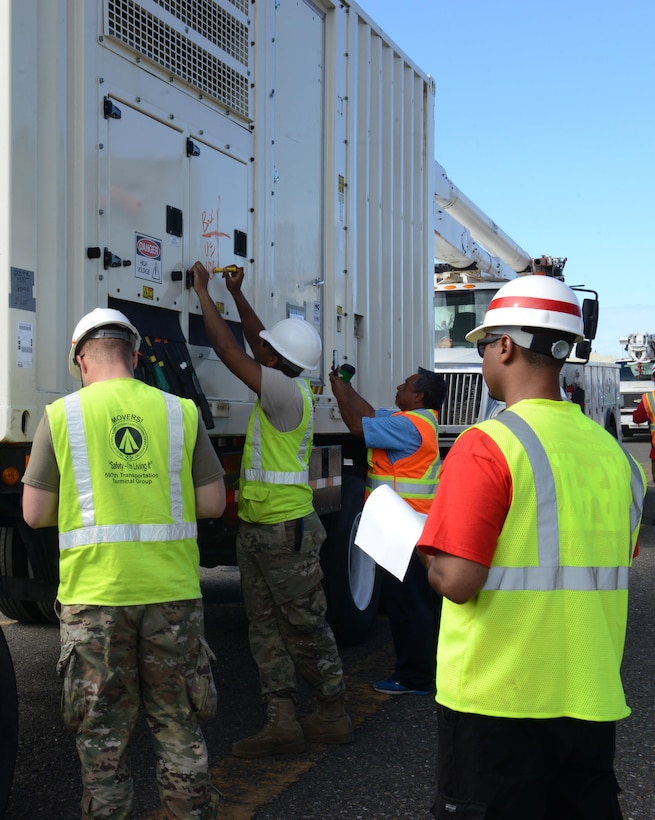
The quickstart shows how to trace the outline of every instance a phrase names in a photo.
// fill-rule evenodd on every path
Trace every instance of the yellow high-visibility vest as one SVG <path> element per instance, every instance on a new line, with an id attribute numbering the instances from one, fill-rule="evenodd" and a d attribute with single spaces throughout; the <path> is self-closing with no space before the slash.
<path id="1" fill-rule="evenodd" d="M 191 469 L 199 414 L 194 403 L 148 386 L 133 378 L 100 381 L 54 402 L 46 408 L 60 475 L 58 522 L 60 555 L 60 583 L 57 598 L 65 604 L 133 605 L 200 598 L 195 500 Z"/>
<path id="2" fill-rule="evenodd" d="M 584 416 L 578 406 L 565 401 L 523 400 L 498 417 L 476 425 L 494 440 L 506 457 L 512 477 L 512 500 L 484 588 L 472 599 L 461 606 L 444 599 L 437 655 L 437 701 L 456 711 L 511 718 L 543 718 L 566 717 L 595 721 L 612 721 L 629 715 L 620 676 L 627 618 L 629 570 L 638 533 L 646 485 L 644 471 L 601 426 Z"/>
<path id="3" fill-rule="evenodd" d="M 241 466 L 239 490 L 238 516 L 249 523 L 270 524 L 293 520 L 310 514 L 313 509 L 313 494 L 309 484 L 309 466 L 313 437 L 313 396 L 307 379 L 297 378 L 295 382 L 303 394 L 303 414 L 300 424 L 293 430 L 286 432 L 279 431 L 269 422 L 258 399 L 250 416 Z"/>

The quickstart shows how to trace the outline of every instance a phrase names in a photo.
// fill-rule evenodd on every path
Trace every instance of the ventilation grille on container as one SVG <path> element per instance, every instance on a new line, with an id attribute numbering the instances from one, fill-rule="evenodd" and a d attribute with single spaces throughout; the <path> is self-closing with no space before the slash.
<path id="1" fill-rule="evenodd" d="M 179 21 L 179 28 L 169 24 L 132 0 L 106 0 L 105 35 L 115 38 L 164 68 L 201 92 L 211 97 L 231 111 L 249 117 L 249 86 L 248 73 L 249 51 L 249 31 L 247 26 L 212 0 L 153 0 L 153 8 L 159 6 Z M 214 52 L 220 51 L 244 68 L 242 72 L 218 58 Z M 185 34 L 190 29 L 207 41 L 207 48 L 203 48 Z M 247 7 L 245 0 L 230 0 L 236 9 L 244 12 Z"/>
<path id="2" fill-rule="evenodd" d="M 483 377 L 481 372 L 475 373 L 454 373 L 445 372 L 441 374 L 446 379 L 448 390 L 439 418 L 440 426 L 453 425 L 469 426 L 477 421 L 479 416 L 483 384 Z"/>

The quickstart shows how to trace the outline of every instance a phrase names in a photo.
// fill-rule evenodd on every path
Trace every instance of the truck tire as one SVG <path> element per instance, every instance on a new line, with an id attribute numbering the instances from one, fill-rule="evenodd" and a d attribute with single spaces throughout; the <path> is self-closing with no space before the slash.
<path id="1" fill-rule="evenodd" d="M 20 534 L 18 527 L 0 527 L 0 576 L 11 578 L 30 578 L 34 576 L 28 556 L 28 550 Z M 24 623 L 33 624 L 57 621 L 53 606 L 54 601 L 35 601 L 4 598 L 0 598 L 0 610 L 9 618 Z"/>
<path id="2" fill-rule="evenodd" d="M 0 628 L 0 690 L 2 694 L 0 701 L 0 818 L 4 817 L 10 795 L 17 752 L 18 740 L 18 700 L 14 669 L 11 657 L 3 631 Z"/>
<path id="3" fill-rule="evenodd" d="M 368 636 L 378 614 L 381 586 L 380 573 L 374 561 L 354 544 L 354 540 L 364 500 L 364 480 L 358 477 L 345 475 L 343 480 L 342 491 L 342 507 L 340 512 L 327 516 L 324 521 L 328 537 L 322 548 L 322 565 L 325 576 L 324 583 L 328 605 L 327 619 L 334 632 L 338 642 L 347 645 L 361 644 Z"/>

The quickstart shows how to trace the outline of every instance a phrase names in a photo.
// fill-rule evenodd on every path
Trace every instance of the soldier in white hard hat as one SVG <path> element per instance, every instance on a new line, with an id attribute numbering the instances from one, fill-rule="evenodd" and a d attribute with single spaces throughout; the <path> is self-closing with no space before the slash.
<path id="1" fill-rule="evenodd" d="M 210 666 L 213 656 L 205 641 L 197 540 L 197 517 L 219 517 L 225 508 L 224 472 L 193 402 L 165 393 L 133 378 L 140 341 L 138 331 L 121 311 L 98 307 L 80 320 L 73 333 L 69 357 L 70 374 L 82 381 L 83 388 L 49 404 L 36 434 L 24 480 L 23 515 L 31 527 L 58 526 L 60 555 L 59 605 L 61 648 L 58 670 L 64 679 L 62 708 L 65 723 L 75 734 L 83 781 L 82 816 L 86 818 L 133 817 L 133 784 L 129 767 L 129 745 L 141 706 L 154 736 L 159 794 L 167 817 L 217 818 L 219 792 L 212 786 L 207 751 L 199 722 L 213 717 L 217 695 Z"/>
<path id="2" fill-rule="evenodd" d="M 490 394 L 507 406 L 499 416 L 476 425 L 461 434 L 444 461 L 439 487 L 418 546 L 425 555 L 430 583 L 444 598 L 437 656 L 438 772 L 434 815 L 519 819 L 540 817 L 555 820 L 618 820 L 621 816 L 613 764 L 616 721 L 630 714 L 619 673 L 626 631 L 629 571 L 637 541 L 646 484 L 644 472 L 605 429 L 584 415 L 579 406 L 561 398 L 559 375 L 572 344 L 583 337 L 581 310 L 574 291 L 558 279 L 532 274 L 502 286 L 491 302 L 482 324 L 466 336 L 477 344 Z"/>
<path id="3" fill-rule="evenodd" d="M 345 709 L 343 668 L 332 631 L 325 619 L 326 606 L 320 563 L 320 548 L 327 535 L 315 510 L 307 472 L 313 437 L 313 397 L 308 380 L 300 375 L 319 366 L 322 347 L 319 334 L 309 322 L 295 318 L 282 319 L 267 331 L 242 292 L 243 268 L 224 270 L 226 285 L 235 302 L 253 357 L 242 350 L 208 292 L 209 272 L 198 262 L 193 266 L 194 288 L 198 295 L 209 341 L 219 357 L 258 397 L 248 425 L 239 485 L 237 554 L 246 609 L 250 620 L 249 635 L 251 651 L 259 669 L 260 687 L 267 711 L 267 721 L 261 732 L 233 744 L 232 754 L 243 759 L 302 752 L 306 741 L 339 744 L 353 741 L 352 723 Z M 296 670 L 311 684 L 318 706 L 311 716 L 296 718 Z"/>

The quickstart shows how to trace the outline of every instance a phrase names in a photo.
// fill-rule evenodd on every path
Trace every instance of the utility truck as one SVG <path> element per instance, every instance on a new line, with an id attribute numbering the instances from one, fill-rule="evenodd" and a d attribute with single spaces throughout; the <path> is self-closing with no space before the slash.
<path id="1" fill-rule="evenodd" d="M 536 258 L 529 255 L 508 236 L 452 183 L 442 166 L 436 163 L 435 180 L 435 259 L 440 260 L 435 266 L 434 312 L 435 316 L 435 370 L 444 376 L 448 385 L 447 397 L 440 415 L 440 445 L 446 452 L 458 435 L 471 425 L 496 415 L 504 409 L 504 405 L 490 397 L 482 375 L 482 364 L 474 344 L 466 340 L 466 334 L 481 323 L 494 294 L 507 282 L 521 275 L 538 274 L 564 279 L 565 258 L 544 256 Z M 602 425 L 616 437 L 621 436 L 620 409 L 619 367 L 612 363 L 590 361 L 591 343 L 596 333 L 598 318 L 598 298 L 595 291 L 574 286 L 575 290 L 590 294 L 581 298 L 586 339 L 578 344 L 560 372 L 562 395 L 581 405 L 585 413 Z"/>
<path id="2" fill-rule="evenodd" d="M 638 425 L 631 419 L 644 394 L 653 390 L 652 373 L 655 362 L 655 334 L 637 332 L 621 336 L 619 340 L 626 354 L 616 361 L 620 368 L 621 415 L 621 430 L 623 436 L 628 437 L 638 431 L 647 432 L 649 427 L 646 423 Z"/>
<path id="3" fill-rule="evenodd" d="M 80 387 L 68 374 L 67 357 L 73 329 L 81 316 L 98 306 L 121 309 L 143 336 L 138 376 L 167 390 L 194 398 L 227 472 L 228 510 L 221 520 L 202 523 L 198 537 L 204 566 L 235 563 L 236 485 L 247 422 L 256 397 L 218 361 L 206 338 L 200 307 L 187 272 L 198 258 L 211 270 L 235 264 L 245 268 L 244 292 L 267 327 L 289 316 L 311 321 L 322 335 L 323 355 L 319 369 L 310 374 L 315 398 L 315 436 L 310 475 L 316 506 L 329 534 L 323 552 L 330 620 L 341 641 L 361 641 L 377 614 L 379 584 L 375 565 L 353 544 L 353 528 L 363 501 L 365 451 L 348 433 L 329 388 L 328 372 L 337 362 L 355 366 L 357 388 L 375 406 L 391 406 L 397 381 L 432 361 L 434 82 L 407 57 L 355 3 L 322 0 L 88 0 L 6 0 L 0 6 L 3 93 L 0 97 L 1 208 L 0 213 L 0 326 L 5 354 L 0 365 L 0 608 L 8 617 L 29 623 L 51 618 L 57 581 L 58 549 L 55 530 L 29 530 L 21 518 L 21 481 L 33 436 L 46 404 Z M 219 274 L 210 283 L 210 292 L 239 339 L 242 335 L 237 310 Z"/>

